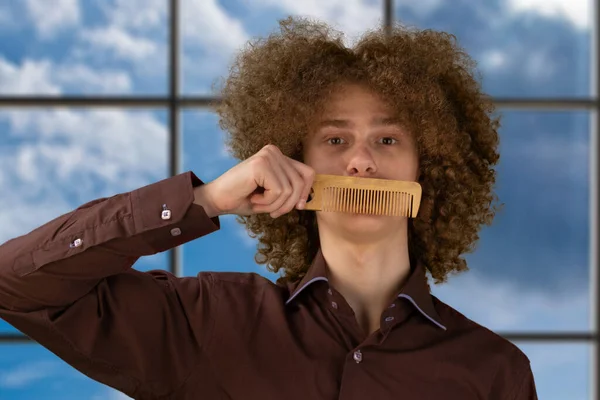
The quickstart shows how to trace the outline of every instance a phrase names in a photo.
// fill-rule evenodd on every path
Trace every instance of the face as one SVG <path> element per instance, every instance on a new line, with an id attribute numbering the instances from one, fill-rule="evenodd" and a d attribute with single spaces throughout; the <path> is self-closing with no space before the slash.
<path id="1" fill-rule="evenodd" d="M 310 166 L 319 174 L 326 174 L 385 179 L 416 181 L 418 177 L 418 154 L 415 141 L 410 133 L 393 119 L 392 111 L 377 94 L 362 86 L 354 84 L 346 84 L 339 87 L 327 101 L 321 116 L 313 123 L 307 136 L 303 141 L 304 153 L 304 163 Z M 372 230 L 381 230 L 386 225 L 397 221 L 402 217 L 393 217 L 338 213 L 317 212 L 317 221 L 320 230 L 323 226 L 334 226 L 352 230 L 358 230 L 365 234 L 373 234 Z"/>

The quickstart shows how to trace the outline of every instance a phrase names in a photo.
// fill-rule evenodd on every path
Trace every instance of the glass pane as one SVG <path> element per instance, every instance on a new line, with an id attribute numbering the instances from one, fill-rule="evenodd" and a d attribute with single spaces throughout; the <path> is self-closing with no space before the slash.
<path id="1" fill-rule="evenodd" d="M 590 329 L 589 312 L 590 297 L 589 282 L 589 230 L 590 226 L 589 205 L 589 141 L 590 115 L 585 112 L 523 112 L 505 112 L 501 130 L 500 163 L 497 169 L 497 192 L 500 202 L 505 204 L 492 225 L 482 230 L 476 251 L 466 257 L 471 270 L 466 273 L 450 277 L 447 284 L 432 287 L 433 293 L 469 317 L 493 330 L 508 331 L 586 331 Z"/>
<path id="2" fill-rule="evenodd" d="M 35 228 L 91 200 L 133 190 L 168 176 L 168 135 L 166 125 L 166 111 L 128 111 L 104 109 L 26 109 L 20 110 L 0 109 L 0 222 L 0 243 L 29 232 Z M 142 258 L 134 267 L 142 270 L 168 268 L 167 252 L 156 255 Z M 0 324 L 0 331 L 4 330 L 5 324 Z"/>
<path id="3" fill-rule="evenodd" d="M 493 96 L 510 97 L 553 97 L 586 96 L 590 95 L 591 40 L 593 15 L 593 2 L 589 0 L 537 1 L 511 1 L 486 0 L 473 2 L 463 1 L 421 1 L 401 0 L 395 2 L 395 18 L 403 23 L 423 28 L 445 31 L 456 36 L 460 44 L 476 60 L 483 75 L 483 89 Z"/>
<path id="4" fill-rule="evenodd" d="M 0 12 L 0 95 L 119 94 L 164 94 L 167 90 L 167 0 L 137 0 L 77 1 L 63 0 L 59 2 L 53 1 L 36 0 L 3 2 Z"/>
<path id="5" fill-rule="evenodd" d="M 7 323 L 7 322 L 0 318 L 0 335 L 2 335 L 4 333 L 8 333 L 12 334 L 17 333 L 21 333 L 11 325 Z"/>
<path id="6" fill-rule="evenodd" d="M 483 227 L 475 253 L 465 255 L 471 270 L 466 273 L 449 277 L 448 284 L 433 286 L 434 294 L 478 323 L 497 331 L 588 331 L 590 327 L 589 312 L 589 176 L 589 114 L 585 112 L 521 112 L 504 112 L 500 151 L 501 159 L 497 171 L 497 193 L 504 206 L 498 213 L 492 227 Z M 250 238 L 242 225 L 238 224 L 233 216 L 224 216 L 222 230 L 184 246 L 184 268 L 186 276 L 202 270 L 231 270 L 254 271 L 272 278 L 277 277 L 254 263 L 257 241 Z M 200 178 L 207 182 L 214 179 L 237 163 L 224 149 L 224 136 L 212 112 L 186 112 L 183 118 L 184 140 L 184 169 L 195 171 Z M 241 251 L 227 251 L 233 246 Z"/>
<path id="7" fill-rule="evenodd" d="M 549 2 L 528 2 L 485 0 L 481 2 L 403 1 L 395 1 L 395 18 L 406 24 L 446 31 L 457 36 L 459 42 L 478 63 L 483 76 L 483 89 L 495 96 L 518 97 L 559 96 L 586 96 L 590 94 L 591 30 L 592 2 L 588 0 Z M 343 7 L 336 1 L 308 2 L 264 0 L 251 2 L 244 0 L 219 0 L 212 2 L 182 0 L 183 75 L 184 79 L 183 92 L 209 94 L 214 79 L 225 74 L 232 55 L 251 37 L 262 36 L 277 28 L 277 21 L 289 15 L 301 15 L 314 17 L 330 23 L 348 35 L 348 43 L 359 34 L 380 24 L 383 16 L 383 1 L 361 0 L 344 3 Z"/>
<path id="8" fill-rule="evenodd" d="M 39 345 L 33 344 L 0 344 L 0 392 L 8 398 L 16 400 L 42 399 L 55 400 L 78 400 L 84 398 L 93 400 L 108 399 L 127 399 L 128 397 L 106 386 L 88 378 Z M 565 399 L 582 400 L 590 400 L 589 379 L 592 346 L 585 344 L 549 344 L 515 343 L 530 359 L 539 398 L 546 400 L 561 400 Z"/>
<path id="9" fill-rule="evenodd" d="M 181 0 L 182 8 L 181 19 L 183 59 L 182 57 L 183 81 L 182 90 L 187 94 L 206 94 L 212 92 L 211 85 L 215 79 L 226 73 L 232 56 L 252 37 L 265 35 L 278 28 L 278 20 L 291 15 L 299 15 L 317 18 L 332 24 L 347 34 L 349 40 L 362 31 L 380 25 L 383 18 L 383 4 L 381 0 L 361 0 L 341 3 L 337 1 L 299 1 L 261 0 L 257 1 L 239 0 L 219 0 L 209 1 Z"/>
<path id="10" fill-rule="evenodd" d="M 209 235 L 183 245 L 183 273 L 187 276 L 194 276 L 201 271 L 222 271 L 255 272 L 275 281 L 278 276 L 267 271 L 264 265 L 258 265 L 254 260 L 258 241 L 249 237 L 244 226 L 235 221 L 236 216 L 230 215 L 220 217 L 221 229 Z M 227 153 L 224 146 L 224 136 L 217 124 L 217 118 L 215 114 L 209 111 L 188 111 L 183 113 L 182 123 L 183 129 L 183 160 L 184 170 L 192 170 L 203 182 L 209 182 L 228 170 L 239 162 Z"/>
<path id="11" fill-rule="evenodd" d="M 595 346 L 587 344 L 563 344 L 553 343 L 549 344 L 527 343 L 515 343 L 530 359 L 539 399 L 550 400 L 591 400 L 590 379 L 589 379 L 592 357 L 592 352 Z"/>
<path id="12" fill-rule="evenodd" d="M 93 400 L 117 399 L 122 400 L 129 399 L 129 397 L 105 385 L 92 380 L 67 364 L 55 355 L 38 344 L 0 344 L 0 391 L 3 399 L 22 400 L 38 399 L 51 400 L 80 400 L 84 399 Z"/>

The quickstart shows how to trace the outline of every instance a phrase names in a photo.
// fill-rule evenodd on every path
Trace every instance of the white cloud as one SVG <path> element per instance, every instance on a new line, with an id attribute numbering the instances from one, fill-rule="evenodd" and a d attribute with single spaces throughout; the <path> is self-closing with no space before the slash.
<path id="1" fill-rule="evenodd" d="M 485 52 L 480 56 L 480 62 L 483 68 L 491 72 L 491 70 L 506 70 L 506 66 L 509 61 L 508 55 L 504 51 L 496 49 L 492 49 Z"/>
<path id="2" fill-rule="evenodd" d="M 137 73 L 154 74 L 158 71 L 164 76 L 164 65 L 166 61 L 167 53 L 166 49 L 167 43 L 166 33 L 168 29 L 166 15 L 167 2 L 163 0 L 116 0 L 106 1 L 102 0 L 95 3 L 105 19 L 102 24 L 91 27 L 82 27 L 78 34 L 79 42 L 69 53 L 76 59 L 94 60 L 105 65 L 107 61 L 106 55 L 110 55 L 119 60 L 131 61 L 140 67 Z"/>
<path id="3" fill-rule="evenodd" d="M 72 207 L 68 204 L 65 198 L 57 193 L 47 190 L 43 201 L 37 201 L 27 200 L 23 198 L 22 193 L 9 191 L 4 184 L 0 189 L 3 195 L 0 195 L 0 220 L 2 223 L 0 226 L 0 244 L 5 242 L 10 239 L 27 233 L 44 223 L 49 221 L 67 212 L 71 211 Z M 4 163 L 0 163 L 4 167 Z"/>
<path id="4" fill-rule="evenodd" d="M 107 16 L 111 24 L 118 27 L 131 28 L 141 30 L 148 30 L 156 28 L 165 28 L 168 1 L 162 0 L 116 0 L 113 2 L 108 2 L 98 3 L 101 8 Z"/>
<path id="5" fill-rule="evenodd" d="M 383 8 L 381 2 L 376 2 L 365 0 L 332 0 L 325 2 L 317 0 L 295 1 L 297 0 L 257 0 L 251 4 L 259 4 L 276 7 L 280 9 L 286 14 L 306 16 L 316 18 L 330 24 L 335 28 L 344 32 L 346 40 L 346 45 L 350 45 L 365 31 L 371 29 L 376 29 L 381 26 L 383 18 Z"/>
<path id="6" fill-rule="evenodd" d="M 58 374 L 57 369 L 58 363 L 51 361 L 40 361 L 20 365 L 5 371 L 0 371 L 0 388 L 10 389 L 21 388 L 33 384 L 38 381 Z"/>
<path id="7" fill-rule="evenodd" d="M 109 27 L 86 30 L 81 32 L 81 37 L 83 41 L 99 48 L 107 50 L 113 53 L 118 57 L 124 59 L 132 59 L 136 61 L 148 60 L 160 56 L 158 45 L 155 41 L 142 37 L 136 37 L 129 32 L 121 28 L 114 26 Z"/>
<path id="8" fill-rule="evenodd" d="M 102 393 L 92 397 L 91 400 L 127 400 L 131 399 L 130 397 L 122 393 L 111 388 L 108 388 Z"/>
<path id="9" fill-rule="evenodd" d="M 83 92 L 102 93 L 123 93 L 130 92 L 132 84 L 128 73 L 123 71 L 94 69 L 82 64 L 56 64 L 50 60 L 24 60 L 20 66 L 13 64 L 0 56 L 0 94 L 19 95 L 25 94 L 44 95 L 57 95 L 62 93 L 64 88 L 72 88 Z"/>
<path id="10" fill-rule="evenodd" d="M 54 95 L 60 93 L 60 87 L 50 79 L 50 75 L 52 64 L 49 60 L 39 61 L 25 60 L 20 68 L 1 57 L 0 58 L 0 94 L 30 94 L 34 93 L 40 95 Z"/>
<path id="11" fill-rule="evenodd" d="M 579 28 L 587 29 L 591 27 L 593 19 L 593 4 L 592 0 L 508 0 L 500 2 L 507 7 L 509 12 L 515 14 L 531 12 L 547 17 L 560 17 L 566 19 Z M 397 0 L 396 4 L 397 8 L 408 9 L 422 19 L 441 7 L 442 0 L 422 0 L 418 1 L 406 0 Z M 494 15 L 488 15 L 489 11 L 483 10 L 488 8 L 483 2 L 473 2 L 469 5 L 484 17 L 491 18 L 490 24 L 495 24 L 500 20 L 507 19 L 501 13 L 499 16 L 497 10 L 493 10 Z M 403 19 L 401 14 L 396 17 Z"/>
<path id="12" fill-rule="evenodd" d="M 155 119 L 153 115 L 145 112 L 128 112 L 108 110 L 80 111 L 62 110 L 51 111 L 16 111 L 8 113 L 13 129 L 13 135 L 36 140 L 32 143 L 21 147 L 23 149 L 34 149 L 36 156 L 56 165 L 58 178 L 65 181 L 75 174 L 79 174 L 83 172 L 99 174 L 105 179 L 116 184 L 130 171 L 144 170 L 153 171 L 160 165 L 166 165 L 166 127 Z M 36 163 L 32 163 L 27 166 L 34 169 Z M 43 165 L 45 171 L 47 166 Z"/>
<path id="13" fill-rule="evenodd" d="M 3 222 L 0 232 L 0 242 L 25 233 L 86 201 L 134 189 L 164 177 L 166 173 L 167 140 L 166 127 L 148 112 L 129 112 L 105 110 L 83 111 L 62 110 L 44 111 L 27 111 L 0 112 L 0 119 L 8 119 L 11 134 L 20 144 L 12 148 L 5 147 L 0 150 L 0 181 L 5 189 L 0 189 L 0 218 Z"/>
<path id="14" fill-rule="evenodd" d="M 244 21 L 231 16 L 216 0 L 183 0 L 182 5 L 182 33 L 184 41 L 183 66 L 186 83 L 185 88 L 186 92 L 197 91 L 210 92 L 210 85 L 206 82 L 206 78 L 213 79 L 225 71 L 235 52 L 241 49 L 251 37 L 243 25 Z M 383 14 L 382 6 L 376 2 L 364 0 L 333 0 L 326 2 L 320 2 L 316 0 L 301 1 L 287 0 L 255 0 L 246 5 L 259 13 L 271 7 L 282 12 L 281 18 L 291 14 L 296 15 L 310 16 L 331 24 L 336 28 L 344 32 L 346 41 L 349 46 L 366 29 L 380 27 Z M 198 80 L 202 81 L 199 85 Z"/>
<path id="15" fill-rule="evenodd" d="M 492 330 L 511 331 L 535 330 L 540 331 L 556 331 L 560 326 L 566 330 L 587 330 L 589 326 L 588 313 L 590 308 L 589 291 L 573 285 L 570 291 L 567 282 L 563 293 L 551 293 L 534 290 L 523 291 L 509 281 L 492 280 L 479 273 L 472 265 L 471 270 L 463 274 L 449 277 L 448 282 L 442 285 L 432 285 L 433 294 L 474 321 Z"/>
<path id="16" fill-rule="evenodd" d="M 573 400 L 590 400 L 590 377 L 591 346 L 584 343 L 543 343 L 519 342 L 515 344 L 530 358 L 539 399 L 558 400 L 568 399 Z"/>
<path id="17" fill-rule="evenodd" d="M 230 16 L 216 0 L 183 0 L 182 5 L 181 21 L 182 27 L 182 31 L 186 45 L 192 47 L 201 47 L 205 50 L 218 57 L 222 57 L 230 54 L 233 50 L 237 49 L 245 43 L 250 37 L 243 27 L 242 21 Z"/>
<path id="18" fill-rule="evenodd" d="M 27 11 L 39 34 L 42 39 L 46 38 L 50 38 L 58 31 L 76 25 L 80 22 L 81 14 L 78 0 L 55 0 L 51 1 L 43 0 L 26 0 L 25 4 Z"/>
<path id="19" fill-rule="evenodd" d="M 562 17 L 568 20 L 578 27 L 586 29 L 591 26 L 593 18 L 593 4 L 591 0 L 508 0 L 508 6 L 512 12 L 532 12 L 540 14 L 547 17 Z"/>
<path id="20" fill-rule="evenodd" d="M 128 112 L 119 110 L 99 109 L 90 111 L 65 109 L 41 110 L 17 110 L 5 109 L 0 112 L 0 120 L 8 122 L 9 130 L 1 134 L 12 138 L 13 145 L 0 147 L 0 219 L 3 223 L 0 232 L 0 243 L 18 235 L 23 234 L 84 202 L 95 198 L 133 189 L 166 176 L 167 138 L 166 127 L 154 114 L 147 112 Z M 78 85 L 102 92 L 129 91 L 131 85 L 125 72 L 95 71 L 84 65 L 55 65 L 50 61 L 24 61 L 20 67 L 0 58 L 0 94 L 62 94 L 65 87 Z"/>
<path id="21" fill-rule="evenodd" d="M 126 71 L 93 69 L 88 66 L 81 64 L 76 64 L 72 65 L 62 65 L 53 71 L 55 81 L 65 87 L 77 87 L 83 92 L 101 94 L 106 94 L 127 93 L 132 91 L 132 83 L 129 75 Z"/>
<path id="22" fill-rule="evenodd" d="M 547 51 L 534 50 L 529 52 L 528 56 L 521 60 L 521 67 L 529 79 L 540 81 L 547 81 L 552 78 L 558 76 L 557 71 L 558 66 L 553 59 L 554 55 Z"/>
<path id="23" fill-rule="evenodd" d="M 541 177 L 547 176 L 551 172 L 551 179 L 572 182 L 587 186 L 588 184 L 587 178 L 589 166 L 587 161 L 591 159 L 589 143 L 585 138 L 573 135 L 563 135 L 559 137 L 551 137 L 545 132 L 539 132 L 531 137 L 519 139 L 519 144 L 512 147 L 504 153 L 507 158 L 506 162 L 516 166 L 524 160 L 528 160 L 527 168 L 535 172 Z"/>

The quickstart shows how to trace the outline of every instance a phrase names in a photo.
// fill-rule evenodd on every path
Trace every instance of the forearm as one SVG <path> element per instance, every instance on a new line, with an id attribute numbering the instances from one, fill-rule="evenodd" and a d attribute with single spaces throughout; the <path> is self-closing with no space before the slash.
<path id="1" fill-rule="evenodd" d="M 167 250 L 219 229 L 218 220 L 208 220 L 204 209 L 194 205 L 194 187 L 191 176 L 186 173 L 130 192 L 90 202 L 37 228 L 28 234 L 13 239 L 0 246 L 0 309 L 27 311 L 53 306 L 62 306 L 72 303 L 96 286 L 100 280 L 130 268 L 139 257 Z M 169 209 L 171 214 L 169 219 L 161 219 L 162 204 Z"/>

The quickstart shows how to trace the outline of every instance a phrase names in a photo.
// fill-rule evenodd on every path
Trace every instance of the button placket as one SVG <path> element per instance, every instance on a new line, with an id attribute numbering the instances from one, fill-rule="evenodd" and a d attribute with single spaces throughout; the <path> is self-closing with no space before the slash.
<path id="1" fill-rule="evenodd" d="M 363 356 L 361 350 L 354 351 L 353 358 L 357 364 L 361 362 L 362 362 Z"/>

